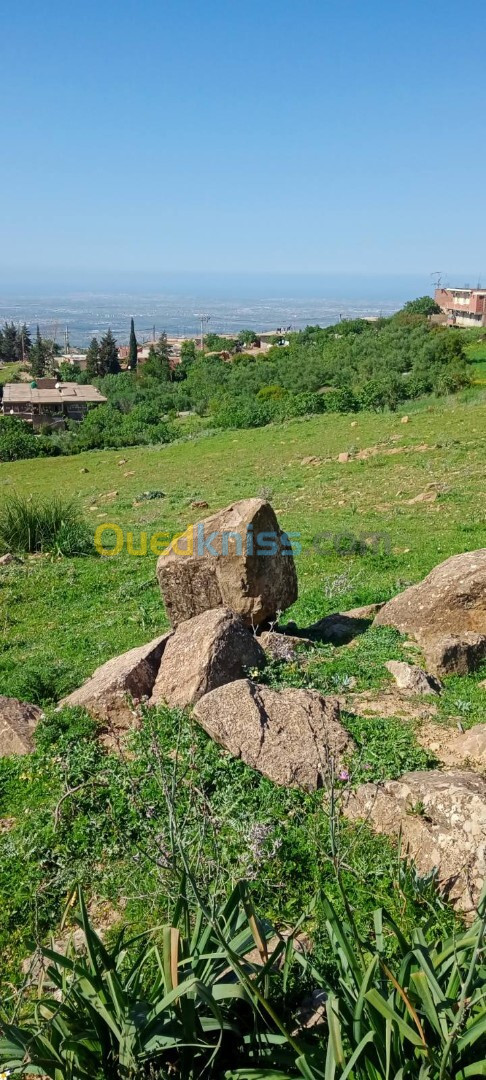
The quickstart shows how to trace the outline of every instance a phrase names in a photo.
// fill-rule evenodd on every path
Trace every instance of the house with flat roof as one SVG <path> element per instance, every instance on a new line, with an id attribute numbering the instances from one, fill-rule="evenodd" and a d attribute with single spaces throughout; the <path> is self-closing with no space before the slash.
<path id="1" fill-rule="evenodd" d="M 446 288 L 440 287 L 435 290 L 435 300 L 447 317 L 447 324 L 470 328 L 486 327 L 486 289 L 481 287 L 473 288 L 468 287 Z"/>
<path id="2" fill-rule="evenodd" d="M 58 382 L 54 379 L 43 378 L 29 383 L 6 383 L 3 388 L 3 395 L 0 401 L 0 414 L 14 416 L 27 422 L 36 430 L 45 425 L 63 427 L 67 420 L 79 421 L 83 419 L 89 408 L 106 402 L 106 399 L 95 386 Z"/>

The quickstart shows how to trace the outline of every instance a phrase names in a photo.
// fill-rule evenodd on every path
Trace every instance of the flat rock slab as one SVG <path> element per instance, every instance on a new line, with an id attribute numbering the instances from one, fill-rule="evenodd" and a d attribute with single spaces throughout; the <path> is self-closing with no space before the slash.
<path id="1" fill-rule="evenodd" d="M 265 664 L 265 654 L 255 635 L 246 627 L 242 619 L 225 608 L 217 608 L 205 612 L 178 625 L 166 646 L 150 701 L 153 706 L 164 702 L 171 707 L 185 707 L 193 704 L 210 691 L 234 680 L 241 679 L 247 669 L 262 668 Z"/>
<path id="2" fill-rule="evenodd" d="M 359 787 L 343 806 L 344 813 L 352 820 L 364 820 L 369 822 L 377 832 L 396 837 L 401 833 L 401 848 L 403 855 L 411 855 L 422 875 L 437 869 L 439 885 L 460 910 L 470 916 L 474 913 L 486 872 L 486 780 L 470 771 L 434 771 L 405 773 L 398 781 L 389 781 L 382 785 L 366 784 Z"/>
<path id="3" fill-rule="evenodd" d="M 417 733 L 417 739 L 422 746 L 431 751 L 439 761 L 449 766 L 468 766 L 475 770 L 486 771 L 486 723 L 476 725 L 465 732 L 440 724 L 426 724 Z"/>
<path id="4" fill-rule="evenodd" d="M 385 666 L 394 678 L 398 688 L 404 690 L 408 690 L 416 694 L 436 694 L 440 693 L 442 687 L 438 679 L 432 676 L 416 665 L 412 665 L 406 662 L 392 660 L 385 663 Z"/>
<path id="5" fill-rule="evenodd" d="M 391 688 L 380 690 L 370 690 L 338 696 L 341 708 L 353 714 L 365 717 L 378 716 L 384 719 L 395 718 L 406 720 L 425 720 L 435 717 L 438 711 L 437 706 L 431 702 L 424 703 L 417 701 L 417 695 L 412 691 L 401 691 L 397 688 Z"/>
<path id="6" fill-rule="evenodd" d="M 248 499 L 235 503 L 190 527 L 185 534 L 172 542 L 167 552 L 160 556 L 157 565 L 157 576 L 169 618 L 173 626 L 213 608 L 226 607 L 241 616 L 246 625 L 255 627 L 290 607 L 297 598 L 297 577 L 290 543 L 280 528 L 274 511 L 269 503 L 262 499 Z"/>
<path id="7" fill-rule="evenodd" d="M 171 630 L 146 644 L 113 658 L 95 670 L 92 676 L 80 687 L 61 701 L 58 706 L 82 706 L 94 717 L 109 726 L 110 731 L 121 730 L 134 726 L 136 722 L 136 714 L 132 703 L 136 704 L 151 695 L 164 650 L 172 634 Z"/>
<path id="8" fill-rule="evenodd" d="M 273 690 L 244 678 L 206 694 L 196 705 L 194 715 L 206 732 L 229 752 L 279 785 L 294 786 L 310 791 L 320 788 L 329 782 L 332 772 L 338 770 L 344 758 L 354 747 L 353 739 L 340 723 L 340 711 L 337 699 L 324 697 L 316 691 L 299 689 Z"/>
<path id="9" fill-rule="evenodd" d="M 486 548 L 451 557 L 434 568 L 422 582 L 409 588 L 385 604 L 375 618 L 376 624 L 393 626 L 401 632 L 416 636 L 419 640 L 470 631 L 486 635 Z"/>
<path id="10" fill-rule="evenodd" d="M 0 757 L 31 753 L 34 748 L 33 735 L 38 722 L 43 714 L 41 709 L 34 705 L 22 702 L 15 698 L 0 696 Z"/>

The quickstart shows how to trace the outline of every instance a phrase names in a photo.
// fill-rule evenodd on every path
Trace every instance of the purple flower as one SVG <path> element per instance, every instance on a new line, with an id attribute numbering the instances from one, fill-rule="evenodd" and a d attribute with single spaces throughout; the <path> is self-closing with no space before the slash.
<path id="1" fill-rule="evenodd" d="M 347 781 L 350 779 L 350 775 L 348 770 L 346 769 L 342 769 L 339 774 L 339 779 L 343 781 Z"/>

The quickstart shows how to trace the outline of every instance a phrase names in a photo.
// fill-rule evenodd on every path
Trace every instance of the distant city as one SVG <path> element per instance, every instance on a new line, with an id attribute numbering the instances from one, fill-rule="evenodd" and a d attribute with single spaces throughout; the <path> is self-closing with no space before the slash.
<path id="1" fill-rule="evenodd" d="M 209 316 L 205 327 L 216 332 L 230 334 L 246 328 L 261 332 L 274 332 L 280 328 L 301 329 L 310 324 L 330 325 L 344 318 L 390 315 L 397 310 L 408 296 L 399 296 L 395 299 L 378 300 L 364 296 L 360 299 L 283 297 L 255 299 L 187 296 L 183 295 L 91 294 L 67 296 L 0 298 L 0 323 L 6 320 L 27 324 L 33 331 L 38 324 L 42 336 L 53 339 L 63 348 L 68 337 L 69 346 L 86 347 L 93 336 L 100 337 L 110 326 L 119 344 L 127 343 L 132 316 L 139 342 L 152 339 L 164 331 L 172 338 L 200 335 L 200 314 Z"/>

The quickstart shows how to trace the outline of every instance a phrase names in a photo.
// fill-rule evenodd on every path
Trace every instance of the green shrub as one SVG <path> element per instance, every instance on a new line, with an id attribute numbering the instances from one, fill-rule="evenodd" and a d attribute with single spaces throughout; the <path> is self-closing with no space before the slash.
<path id="1" fill-rule="evenodd" d="M 31 458 L 39 455 L 41 447 L 38 439 L 34 434 L 31 427 L 23 421 L 14 417 L 6 416 L 0 416 L 0 461 L 14 461 L 20 459 Z"/>
<path id="2" fill-rule="evenodd" d="M 48 500 L 37 499 L 13 495 L 5 503 L 0 512 L 0 550 L 16 553 L 26 553 L 49 552 L 70 556 L 93 553 L 92 537 L 79 509 L 74 502 L 55 497 Z"/>

